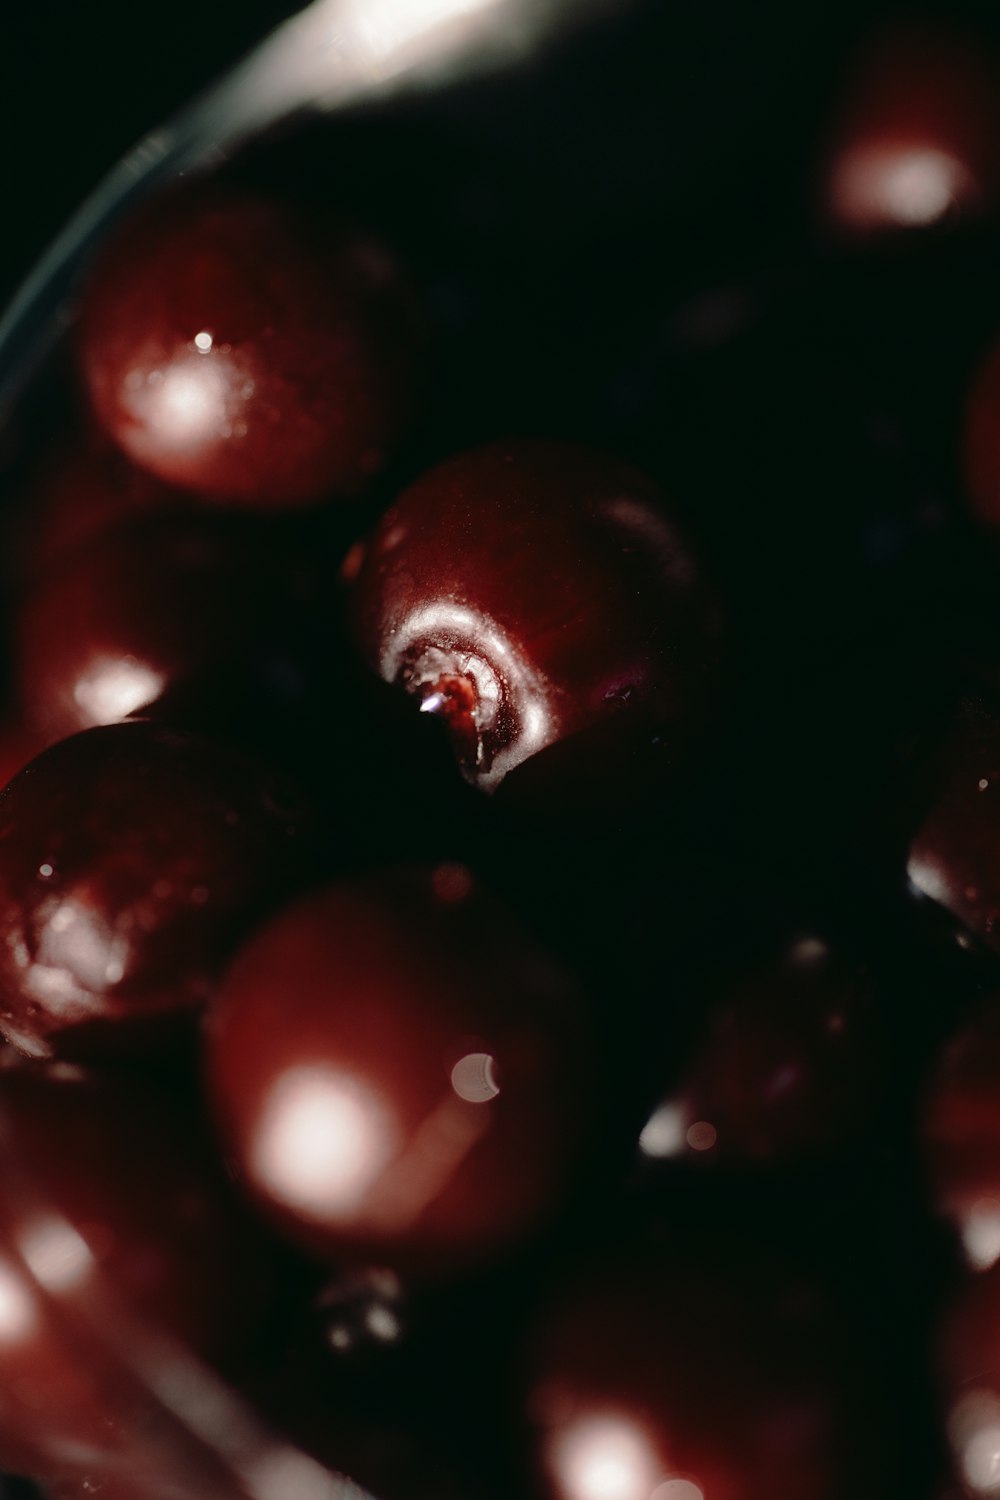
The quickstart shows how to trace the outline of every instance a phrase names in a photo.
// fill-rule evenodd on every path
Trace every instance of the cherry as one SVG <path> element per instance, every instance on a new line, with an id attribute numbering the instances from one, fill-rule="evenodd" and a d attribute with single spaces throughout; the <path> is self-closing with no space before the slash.
<path id="1" fill-rule="evenodd" d="M 1000 1261 L 1000 1107 L 997 1102 L 1000 1079 L 1000 1001 L 993 997 L 981 1004 L 940 1054 L 929 1082 L 922 1124 L 922 1137 L 932 1201 L 937 1211 L 953 1222 L 970 1265 L 980 1271 Z"/>
<path id="2" fill-rule="evenodd" d="M 445 462 L 418 479 L 391 507 L 367 543 L 348 559 L 354 624 L 362 653 L 383 679 L 403 686 L 425 712 L 442 716 L 449 728 L 457 758 L 467 778 L 488 791 L 534 755 L 572 739 L 577 762 L 623 750 L 626 771 L 634 747 L 655 741 L 666 764 L 688 745 L 708 695 L 716 659 L 715 613 L 685 544 L 650 481 L 613 457 L 583 448 L 550 442 L 520 441 L 486 447 Z M 557 785 L 569 786 L 570 776 L 560 773 Z"/>
<path id="3" fill-rule="evenodd" d="M 551 1500 L 774 1500 L 832 1500 L 845 1494 L 878 1494 L 877 1485 L 856 1487 L 858 1454 L 851 1451 L 857 1433 L 850 1418 L 844 1361 L 824 1300 L 809 1282 L 776 1263 L 766 1272 L 704 1246 L 698 1259 L 656 1242 L 624 1247 L 561 1287 L 545 1316 L 534 1348 L 527 1409 L 536 1428 L 538 1461 Z"/>
<path id="4" fill-rule="evenodd" d="M 130 1318 L 154 1320 L 157 1357 L 163 1334 L 207 1359 L 231 1359 L 254 1337 L 246 1308 L 264 1308 L 269 1281 L 268 1254 L 231 1199 L 206 1141 L 188 1113 L 140 1079 L 101 1078 L 63 1064 L 17 1070 L 0 1076 L 0 1124 L 4 1162 L 0 1220 L 0 1447 L 4 1464 L 32 1474 L 74 1469 L 128 1453 L 141 1406 L 129 1386 L 144 1369 L 143 1332 L 129 1339 Z"/>
<path id="5" fill-rule="evenodd" d="M 1000 1266 L 995 1266 L 981 1274 L 964 1282 L 947 1305 L 940 1330 L 937 1357 L 937 1371 L 944 1421 L 957 1473 L 964 1485 L 959 1494 L 984 1497 L 994 1488 L 997 1459 L 1000 1444 Z"/>
<path id="6" fill-rule="evenodd" d="M 994 951 L 1000 951 L 1000 724 L 1000 720 L 985 701 L 969 700 L 964 704 L 957 724 L 943 750 L 937 791 L 908 849 L 907 873 L 912 890 L 942 907 L 961 926 L 960 940 L 967 944 L 970 935 Z"/>
<path id="7" fill-rule="evenodd" d="M 160 478 L 212 500 L 266 508 L 302 505 L 332 493 L 353 495 L 381 469 L 405 422 L 413 399 L 418 341 L 410 295 L 387 249 L 356 228 L 322 222 L 301 208 L 273 199 L 216 187 L 169 197 L 133 220 L 101 256 L 84 296 L 79 329 L 80 364 L 95 412 L 106 431 L 130 458 Z"/>
<path id="8" fill-rule="evenodd" d="M 206 1018 L 206 1075 L 228 1152 L 261 1208 L 294 1238 L 323 1257 L 363 1252 L 391 1265 L 452 1266 L 513 1243 L 550 1213 L 563 1194 L 587 1125 L 592 1093 L 586 1027 L 579 1000 L 565 978 L 473 883 L 462 866 L 375 876 L 322 890 L 273 919 L 239 954 Z"/>
<path id="9" fill-rule="evenodd" d="M 295 616 L 305 617 L 310 586 L 307 562 L 281 536 L 241 517 L 168 515 L 124 526 L 76 548 L 46 570 L 22 602 L 15 621 L 15 665 L 24 712 L 34 728 L 51 739 L 126 717 L 202 677 L 232 672 L 236 666 L 257 657 L 272 677 L 296 673 Z"/>
<path id="10" fill-rule="evenodd" d="M 855 237 L 923 227 L 957 216 L 973 216 L 996 191 L 1000 174 L 1000 116 L 995 98 L 1000 71 L 982 41 L 943 24 L 911 21 L 895 23 L 868 40 L 839 119 L 823 185 L 826 215 L 838 231 Z"/>
<path id="11" fill-rule="evenodd" d="M 770 1164 L 834 1151 L 863 1136 L 872 1119 L 880 1052 L 872 983 L 863 970 L 841 957 L 816 935 L 801 934 L 780 955 L 730 983 L 711 1008 L 707 1029 L 677 1084 L 652 1113 L 639 1141 L 646 1157 Z"/>
<path id="12" fill-rule="evenodd" d="M 306 814 L 276 777 L 237 752 L 191 735 L 136 722 L 87 731 L 47 749 L 16 776 L 0 798 L 0 1029 L 19 1049 L 31 1055 L 67 1054 L 150 1043 L 168 1023 L 193 1011 L 212 990 L 217 970 L 245 929 L 301 875 L 306 858 Z"/>

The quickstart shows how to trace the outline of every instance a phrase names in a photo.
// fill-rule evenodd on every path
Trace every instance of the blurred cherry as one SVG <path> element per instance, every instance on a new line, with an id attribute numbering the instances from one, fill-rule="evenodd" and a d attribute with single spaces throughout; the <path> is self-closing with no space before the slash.
<path id="1" fill-rule="evenodd" d="M 862 968 L 838 954 L 816 935 L 801 934 L 775 958 L 730 981 L 710 1009 L 707 1026 L 677 1084 L 653 1111 L 640 1137 L 641 1152 L 650 1159 L 668 1158 L 764 1165 L 830 1153 L 861 1139 L 872 1118 L 883 1045 L 877 1020 L 872 983 Z"/>
<path id="2" fill-rule="evenodd" d="M 564 1280 L 544 1318 L 533 1354 L 528 1411 L 537 1431 L 537 1463 L 544 1477 L 544 1493 L 556 1500 L 805 1500 L 880 1494 L 852 1407 L 850 1366 L 825 1297 L 802 1276 L 782 1268 L 780 1253 L 769 1267 L 751 1266 L 717 1246 L 694 1258 L 659 1243 L 618 1249 L 597 1266 Z"/>
<path id="3" fill-rule="evenodd" d="M 0 1076 L 0 1128 L 4 1161 L 0 1224 L 0 1461 L 25 1473 L 53 1473 L 127 1455 L 143 1436 L 141 1387 L 167 1358 L 163 1337 L 204 1358 L 227 1359 L 252 1342 L 270 1281 L 267 1252 L 229 1193 L 206 1139 L 187 1114 L 141 1079 L 101 1078 L 62 1064 L 46 1069 L 23 1069 Z"/>
<path id="4" fill-rule="evenodd" d="M 1000 723 L 1000 718 L 984 699 L 964 702 L 958 721 L 942 749 L 937 774 L 937 786 L 919 826 L 909 845 L 906 870 L 912 892 L 942 907 L 960 925 L 959 939 L 966 943 L 973 939 L 1000 953 Z"/>
<path id="5" fill-rule="evenodd" d="M 323 1256 L 365 1252 L 390 1265 L 453 1266 L 510 1245 L 552 1213 L 568 1186 L 592 1110 L 592 1066 L 581 1002 L 564 976 L 475 884 L 464 868 L 444 865 L 433 871 L 387 874 L 329 888 L 289 908 L 255 936 L 237 957 L 206 1020 L 207 1077 L 228 1151 L 259 1206 L 294 1238 Z"/>
<path id="6" fill-rule="evenodd" d="M 277 509 L 314 502 L 328 493 L 354 494 L 382 468 L 414 404 L 418 339 L 412 298 L 389 251 L 356 227 L 327 223 L 300 206 L 213 185 L 171 195 L 131 221 L 103 252 L 84 293 L 79 330 L 80 363 L 93 406 L 102 425 L 127 455 L 161 479 L 216 502 Z"/>
<path id="7" fill-rule="evenodd" d="M 610 759 L 618 795 L 628 797 L 631 752 L 655 742 L 661 765 L 672 767 L 702 725 L 706 701 L 712 697 L 718 652 L 716 615 L 692 557 L 651 481 L 611 456 L 557 442 L 518 441 L 482 448 L 443 463 L 415 482 L 385 515 L 371 538 L 348 559 L 352 612 L 362 653 L 378 674 L 415 697 L 422 712 L 438 715 L 447 723 L 465 777 L 489 791 L 530 758 L 558 745 L 562 754 L 544 795 L 574 794 L 578 766 Z"/>
<path id="8" fill-rule="evenodd" d="M 971 1497 L 986 1497 L 995 1494 L 997 1465 L 1000 1460 L 1000 1266 L 994 1265 L 987 1272 L 965 1281 L 953 1294 L 944 1311 L 937 1350 L 937 1371 L 944 1424 L 961 1488 L 957 1493 Z"/>
<path id="9" fill-rule="evenodd" d="M 1000 70 L 985 41 L 942 22 L 910 20 L 893 22 L 867 41 L 841 104 L 823 182 L 825 215 L 838 232 L 854 237 L 918 229 L 943 221 L 977 215 L 993 200 L 1000 176 L 1000 109 L 997 98 Z"/>
<path id="10" fill-rule="evenodd" d="M 87 731 L 51 747 L 17 774 L 0 799 L 0 1031 L 29 1055 L 85 1053 L 154 1043 L 165 1027 L 197 1009 L 211 991 L 219 968 L 244 931 L 307 872 L 309 831 L 306 809 L 275 775 L 231 749 L 191 735 L 136 722 Z"/>
<path id="11" fill-rule="evenodd" d="M 297 639 L 304 637 L 311 583 L 306 551 L 288 537 L 241 517 L 168 515 L 117 528 L 71 550 L 44 572 L 20 603 L 14 619 L 15 663 L 21 702 L 32 727 L 50 739 L 122 719 L 203 678 L 234 673 L 246 664 L 257 663 L 258 685 L 303 671 Z"/>

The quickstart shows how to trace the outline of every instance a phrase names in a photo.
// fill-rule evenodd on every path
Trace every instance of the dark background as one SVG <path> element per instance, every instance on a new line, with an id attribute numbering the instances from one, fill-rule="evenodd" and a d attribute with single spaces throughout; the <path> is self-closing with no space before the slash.
<path id="1" fill-rule="evenodd" d="M 0 226 L 0 300 L 5 301 L 45 242 L 117 157 L 297 6 L 294 0 L 175 0 L 151 7 L 128 0 L 6 0 L 0 22 Z M 657 16 L 654 63 L 673 122 L 679 181 L 694 170 L 712 177 L 701 189 L 710 196 L 737 189 L 750 172 L 756 181 L 780 184 L 785 200 L 807 184 L 809 164 L 830 102 L 857 40 L 881 18 L 904 8 L 881 0 L 813 0 L 809 5 L 776 0 L 648 0 L 638 8 Z M 987 0 L 933 0 L 904 10 L 931 13 L 998 31 L 995 9 Z M 767 214 L 767 205 L 758 201 L 753 212 Z"/>
<path id="2" fill-rule="evenodd" d="M 131 0 L 7 0 L 0 26 L 0 146 L 3 215 L 0 242 L 0 296 L 4 301 L 41 247 L 108 166 L 140 135 L 154 126 L 295 6 L 292 0 L 171 0 L 167 5 L 140 5 Z M 847 4 L 823 0 L 806 5 L 740 0 L 659 0 L 648 9 L 660 12 L 658 67 L 676 117 L 678 154 L 735 176 L 738 163 L 802 148 L 853 37 L 888 6 L 856 0 Z M 953 2 L 939 9 L 954 16 L 959 10 Z"/>

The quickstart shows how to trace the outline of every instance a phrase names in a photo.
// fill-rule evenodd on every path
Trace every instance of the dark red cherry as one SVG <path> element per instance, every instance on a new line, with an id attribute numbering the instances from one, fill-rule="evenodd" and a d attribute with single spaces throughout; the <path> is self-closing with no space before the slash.
<path id="1" fill-rule="evenodd" d="M 994 1491 L 997 1469 L 1000 1464 L 1000 1265 L 995 1265 L 981 1275 L 967 1279 L 953 1295 L 944 1312 L 939 1333 L 936 1365 L 941 1401 L 941 1416 L 952 1454 L 956 1475 L 962 1483 L 956 1494 L 971 1497 L 987 1497 Z"/>
<path id="2" fill-rule="evenodd" d="M 143 723 L 130 723 L 92 730 L 52 746 L 18 774 L 0 797 L 0 1030 L 19 1048 L 30 1055 L 61 1055 L 151 1041 L 165 1023 L 188 1014 L 210 994 L 219 967 L 248 926 L 303 873 L 308 831 L 306 814 L 276 777 L 228 747 Z"/>
<path id="3" fill-rule="evenodd" d="M 207 1075 L 226 1145 L 250 1193 L 291 1236 L 324 1256 L 359 1250 L 387 1263 L 458 1263 L 512 1243 L 549 1214 L 566 1188 L 588 1120 L 592 1094 L 591 1067 L 580 1000 L 566 980 L 459 866 L 382 876 L 328 888 L 285 911 L 242 949 L 206 1019 Z"/>
<path id="4" fill-rule="evenodd" d="M 161 479 L 212 500 L 266 508 L 302 505 L 332 493 L 352 495 L 380 471 L 410 412 L 417 363 L 415 321 L 411 298 L 387 249 L 357 228 L 326 224 L 283 202 L 216 187 L 169 197 L 129 224 L 99 260 L 84 295 L 79 332 L 80 364 L 97 418 L 126 454 Z"/>
<path id="5" fill-rule="evenodd" d="M 1000 71 L 983 40 L 940 23 L 908 21 L 891 25 L 868 42 L 842 105 L 823 185 L 825 215 L 837 230 L 855 237 L 925 227 L 943 220 L 975 214 L 995 194 L 1000 174 L 1000 111 L 996 102 Z"/>
<path id="6" fill-rule="evenodd" d="M 537 1433 L 537 1464 L 550 1500 L 754 1500 L 839 1500 L 846 1494 L 877 1494 L 877 1487 L 852 1485 L 852 1422 L 848 1416 L 843 1361 L 824 1301 L 807 1281 L 774 1268 L 765 1274 L 706 1249 L 699 1263 L 660 1244 L 620 1251 L 598 1267 L 562 1286 L 545 1317 L 534 1355 L 527 1408 Z"/>
<path id="7" fill-rule="evenodd" d="M 1000 953 L 1000 718 L 982 701 L 965 702 L 958 723 L 943 749 L 936 791 L 908 850 L 907 874 L 912 891 L 942 907 L 961 926 L 960 939 L 967 944 L 970 936 Z"/>
<path id="8" fill-rule="evenodd" d="M 128 1452 L 137 1434 L 131 1429 L 143 1407 L 137 1389 L 164 1360 L 162 1336 L 203 1358 L 226 1360 L 244 1349 L 254 1334 L 248 1308 L 260 1317 L 270 1280 L 267 1253 L 229 1195 L 230 1191 L 199 1128 L 170 1100 L 139 1079 L 101 1078 L 61 1064 L 45 1070 L 23 1069 L 0 1076 L 3 1179 L 0 1202 L 0 1463 L 28 1473 L 69 1471 Z M 134 1320 L 154 1325 L 149 1349 Z"/>
<path id="9" fill-rule="evenodd" d="M 447 461 L 423 476 L 389 510 L 368 542 L 348 560 L 355 630 L 364 656 L 384 680 L 397 683 L 416 699 L 422 711 L 443 717 L 465 776 L 490 791 L 532 756 L 573 739 L 581 759 L 656 740 L 667 764 L 689 743 L 710 688 L 716 654 L 715 615 L 689 552 L 651 481 L 607 454 L 558 443 L 523 441 L 489 446 Z"/>
<path id="10" fill-rule="evenodd" d="M 872 984 L 862 969 L 836 954 L 824 940 L 804 933 L 788 945 L 778 958 L 759 965 L 726 988 L 710 1009 L 707 1027 L 679 1081 L 652 1113 L 640 1137 L 640 1148 L 646 1157 L 765 1164 L 829 1153 L 859 1138 L 871 1121 L 877 1085 L 880 1050 Z"/>
<path id="11" fill-rule="evenodd" d="M 936 1210 L 954 1223 L 970 1266 L 980 1271 L 1000 1261 L 1000 997 L 993 997 L 981 1006 L 943 1050 L 929 1081 L 922 1123 L 922 1139 L 931 1198 Z"/>
<path id="12" fill-rule="evenodd" d="M 252 517 L 168 515 L 118 528 L 70 551 L 46 570 L 21 602 L 14 620 L 15 668 L 23 712 L 33 727 L 50 739 L 123 719 L 200 678 L 221 675 L 253 658 L 272 659 L 274 671 L 285 657 L 294 669 L 295 615 L 303 613 L 309 586 L 307 560 Z"/>

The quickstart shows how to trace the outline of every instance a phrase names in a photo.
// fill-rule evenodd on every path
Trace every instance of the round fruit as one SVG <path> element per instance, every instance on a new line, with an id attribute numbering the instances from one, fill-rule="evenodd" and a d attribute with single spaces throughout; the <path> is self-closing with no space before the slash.
<path id="1" fill-rule="evenodd" d="M 104 428 L 126 454 L 160 478 L 211 500 L 266 508 L 302 505 L 332 494 L 354 494 L 381 469 L 405 422 L 413 399 L 418 342 L 411 298 L 388 251 L 356 228 L 321 223 L 303 210 L 268 198 L 213 188 L 173 196 L 131 222 L 102 255 L 83 298 L 79 335 L 80 363 L 94 409 Z"/>

